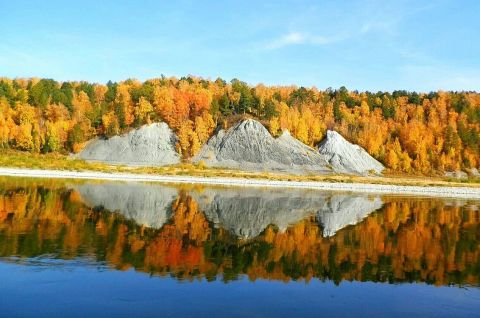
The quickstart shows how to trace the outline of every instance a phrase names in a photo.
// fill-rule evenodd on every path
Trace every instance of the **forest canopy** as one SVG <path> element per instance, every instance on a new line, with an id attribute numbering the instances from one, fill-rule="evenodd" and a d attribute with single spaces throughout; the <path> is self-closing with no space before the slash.
<path id="1" fill-rule="evenodd" d="M 179 136 L 178 150 L 185 159 L 195 155 L 212 134 L 217 126 L 227 127 L 244 116 L 255 118 L 265 124 L 273 135 L 277 135 L 286 128 L 299 140 L 311 146 L 316 146 L 323 138 L 327 129 L 336 130 L 352 142 L 360 145 L 389 168 L 396 172 L 429 174 L 437 172 L 475 168 L 480 166 L 480 94 L 475 92 L 442 92 L 418 93 L 401 90 L 390 92 L 366 92 L 350 91 L 345 88 L 320 90 L 313 88 L 290 86 L 267 86 L 260 84 L 252 86 L 236 78 L 229 82 L 219 78 L 213 81 L 195 77 L 170 78 L 162 77 L 142 82 L 132 79 L 120 82 L 109 82 L 105 85 L 85 82 L 59 82 L 52 79 L 16 79 L 0 78 L 0 147 L 39 153 L 57 152 L 64 153 L 80 151 L 88 140 L 97 136 L 113 136 L 151 122 L 165 121 Z"/>

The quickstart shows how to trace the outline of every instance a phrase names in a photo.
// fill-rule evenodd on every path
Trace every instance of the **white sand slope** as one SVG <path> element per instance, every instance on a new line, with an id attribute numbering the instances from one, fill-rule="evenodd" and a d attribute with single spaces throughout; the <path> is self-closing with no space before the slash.
<path id="1" fill-rule="evenodd" d="M 319 145 L 319 153 L 322 154 L 332 167 L 335 172 L 349 174 L 359 174 L 363 175 L 373 171 L 376 173 L 380 173 L 384 170 L 384 166 L 378 161 L 371 156 L 360 146 L 352 144 L 337 132 L 328 130 L 325 138 Z"/>
<path id="2" fill-rule="evenodd" d="M 76 157 L 89 161 L 97 161 L 112 164 L 118 164 L 134 166 L 158 166 L 175 164 L 180 162 L 180 157 L 175 148 L 177 138 L 173 132 L 166 123 L 153 123 L 155 124 L 146 125 L 122 135 L 106 139 L 97 138 L 89 142 L 86 146 Z"/>
<path id="3" fill-rule="evenodd" d="M 262 124 L 252 119 L 248 119 L 240 122 L 226 131 L 222 130 L 212 137 L 202 148 L 199 154 L 193 158 L 193 162 L 204 161 L 208 167 L 217 167 L 232 168 L 253 171 L 271 171 L 276 172 L 328 174 L 332 172 L 325 159 L 313 149 L 303 144 L 294 138 L 287 132 L 280 137 L 275 139 Z"/>

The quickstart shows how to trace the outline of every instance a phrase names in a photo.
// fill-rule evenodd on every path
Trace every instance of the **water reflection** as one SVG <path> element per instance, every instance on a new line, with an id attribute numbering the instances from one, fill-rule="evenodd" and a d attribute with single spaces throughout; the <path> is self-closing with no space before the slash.
<path id="1" fill-rule="evenodd" d="M 370 197 L 359 195 L 342 195 L 324 192 L 312 191 L 302 191 L 287 189 L 248 189 L 208 189 L 199 193 L 193 192 L 193 196 L 208 219 L 218 227 L 227 229 L 240 238 L 254 238 L 261 234 L 269 225 L 275 225 L 282 233 L 291 226 L 312 215 L 316 215 L 318 222 L 322 225 L 324 235 L 329 236 L 334 235 L 336 231 L 348 225 L 357 223 L 370 213 L 382 207 L 382 200 L 378 197 Z"/>
<path id="2" fill-rule="evenodd" d="M 252 280 L 260 278 L 281 281 L 321 279 L 339 283 L 343 280 L 383 282 L 423 282 L 440 285 L 457 284 L 479 285 L 480 267 L 480 235 L 478 202 L 451 200 L 339 194 L 314 191 L 299 191 L 272 189 L 179 188 L 156 185 L 100 183 L 64 184 L 57 182 L 2 179 L 0 186 L 0 256 L 7 259 L 46 257 L 60 259 L 89 259 L 116 269 L 132 268 L 157 275 L 170 275 L 179 279 L 205 278 L 209 280 L 220 279 L 227 281 L 246 275 Z"/>
<path id="3" fill-rule="evenodd" d="M 84 203 L 88 206 L 96 208 L 102 208 L 122 214 L 125 218 L 134 220 L 138 224 L 157 229 L 160 229 L 168 220 L 171 216 L 171 206 L 178 194 L 178 189 L 166 186 L 139 184 L 103 183 L 101 184 L 84 184 L 71 186 L 81 197 Z"/>

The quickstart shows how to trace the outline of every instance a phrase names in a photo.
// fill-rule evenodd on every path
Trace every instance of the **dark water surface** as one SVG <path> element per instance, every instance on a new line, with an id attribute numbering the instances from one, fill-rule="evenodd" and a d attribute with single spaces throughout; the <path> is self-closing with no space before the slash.
<path id="1" fill-rule="evenodd" d="M 34 180 L 0 177 L 0 317 L 129 316 L 262 317 L 351 316 L 480 317 L 480 202 L 476 201 L 274 189 L 190 187 L 179 187 L 144 184 Z"/>

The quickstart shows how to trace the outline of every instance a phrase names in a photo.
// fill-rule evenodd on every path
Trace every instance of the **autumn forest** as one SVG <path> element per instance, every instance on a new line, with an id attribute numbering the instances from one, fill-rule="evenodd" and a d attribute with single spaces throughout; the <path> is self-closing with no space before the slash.
<path id="1" fill-rule="evenodd" d="M 288 129 L 297 139 L 313 147 L 321 141 L 327 129 L 335 129 L 350 141 L 360 145 L 394 172 L 430 175 L 445 171 L 466 170 L 480 167 L 480 94 L 473 92 L 441 92 L 419 93 L 403 91 L 385 92 L 366 92 L 350 91 L 345 88 L 321 90 L 294 86 L 251 86 L 237 79 L 227 82 L 221 79 L 213 81 L 194 77 L 170 78 L 163 77 L 146 81 L 128 80 L 117 83 L 109 82 L 105 85 L 82 82 L 60 82 L 50 79 L 12 79 L 4 78 L 0 80 L 0 147 L 36 153 L 66 153 L 80 151 L 88 140 L 96 136 L 113 136 L 150 122 L 164 121 L 175 131 L 179 138 L 177 148 L 185 160 L 196 154 L 218 126 L 226 128 L 243 117 L 256 118 L 266 125 L 273 135 L 278 135 L 284 129 Z"/>

